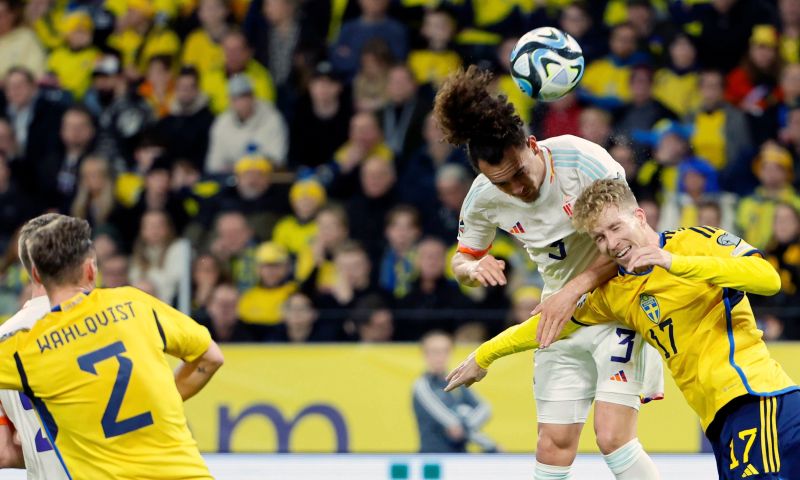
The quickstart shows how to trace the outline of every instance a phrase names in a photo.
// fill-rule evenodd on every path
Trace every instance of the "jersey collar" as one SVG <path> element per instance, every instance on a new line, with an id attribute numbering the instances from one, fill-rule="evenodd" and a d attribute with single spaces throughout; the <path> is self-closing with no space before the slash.
<path id="1" fill-rule="evenodd" d="M 85 299 L 89 295 L 90 291 L 82 291 L 64 302 L 51 308 L 51 312 L 59 312 L 68 310 L 74 307 Z"/>
<path id="2" fill-rule="evenodd" d="M 653 271 L 653 266 L 644 271 L 640 273 L 631 272 L 627 271 L 624 267 L 620 266 L 619 265 L 618 270 L 619 274 L 623 276 L 627 275 L 634 276 L 643 276 L 647 275 Z M 660 248 L 664 248 L 666 241 L 665 232 L 661 232 L 659 235 L 659 244 Z"/>

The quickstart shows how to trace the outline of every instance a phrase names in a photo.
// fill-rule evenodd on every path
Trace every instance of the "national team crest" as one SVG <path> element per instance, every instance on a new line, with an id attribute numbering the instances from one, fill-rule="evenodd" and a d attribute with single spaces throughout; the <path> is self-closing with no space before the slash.
<path id="1" fill-rule="evenodd" d="M 640 294 L 640 305 L 642 309 L 647 316 L 653 323 L 658 324 L 660 321 L 660 308 L 658 303 L 655 297 L 651 295 L 645 294 Z"/>

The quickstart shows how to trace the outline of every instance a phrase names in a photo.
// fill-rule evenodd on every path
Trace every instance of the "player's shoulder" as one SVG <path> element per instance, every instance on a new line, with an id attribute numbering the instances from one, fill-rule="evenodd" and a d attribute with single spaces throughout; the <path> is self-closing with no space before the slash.
<path id="1" fill-rule="evenodd" d="M 543 140 L 538 144 L 547 148 L 552 156 L 553 166 L 558 169 L 566 168 L 577 171 L 582 171 L 591 177 L 600 178 L 607 178 L 610 172 L 619 170 L 618 164 L 602 146 L 588 140 L 572 135 L 563 135 Z"/>
<path id="2" fill-rule="evenodd" d="M 661 243 L 664 248 L 675 253 L 692 254 L 702 254 L 710 249 L 731 248 L 731 256 L 745 256 L 760 253 L 760 251 L 752 246 L 740 237 L 721 228 L 710 226 L 694 226 L 665 231 L 661 233 Z"/>
<path id="3" fill-rule="evenodd" d="M 0 336 L 4 336 L 8 334 L 22 330 L 29 330 L 35 325 L 37 321 L 44 317 L 50 310 L 50 304 L 47 296 L 41 296 L 32 299 L 20 310 L 1 325 L 0 326 Z"/>
<path id="4" fill-rule="evenodd" d="M 463 212 L 468 212 L 472 210 L 481 209 L 495 202 L 499 191 L 484 174 L 479 174 L 473 182 L 464 200 L 462 208 Z"/>

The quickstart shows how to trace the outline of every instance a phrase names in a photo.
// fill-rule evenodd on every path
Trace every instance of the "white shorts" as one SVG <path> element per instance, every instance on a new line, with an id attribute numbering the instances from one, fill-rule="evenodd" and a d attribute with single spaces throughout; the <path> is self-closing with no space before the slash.
<path id="1" fill-rule="evenodd" d="M 580 329 L 567 339 L 559 340 L 546 349 L 540 349 L 535 352 L 534 385 L 539 423 L 584 423 L 593 399 L 637 408 L 640 402 L 663 397 L 663 368 L 661 356 L 634 331 L 617 324 L 604 324 Z M 557 405 L 563 401 L 563 409 Z"/>

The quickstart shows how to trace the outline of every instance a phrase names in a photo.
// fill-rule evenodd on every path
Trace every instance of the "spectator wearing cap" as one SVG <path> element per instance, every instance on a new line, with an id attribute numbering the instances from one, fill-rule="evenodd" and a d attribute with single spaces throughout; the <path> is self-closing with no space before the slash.
<path id="1" fill-rule="evenodd" d="M 199 323 L 207 327 L 213 340 L 217 342 L 235 343 L 242 342 L 251 342 L 255 340 L 252 334 L 238 317 L 237 307 L 239 300 L 239 293 L 235 286 L 230 284 L 220 284 L 214 288 L 210 295 L 207 307 L 195 317 Z"/>
<path id="2" fill-rule="evenodd" d="M 141 216 L 139 231 L 133 246 L 133 252 L 129 274 L 132 284 L 146 278 L 156 286 L 156 296 L 169 305 L 174 305 L 180 310 L 188 314 L 191 306 L 190 287 L 191 277 L 190 273 L 191 247 L 188 240 L 178 237 L 174 226 L 167 212 L 160 210 L 149 210 Z"/>
<path id="3" fill-rule="evenodd" d="M 710 70 L 702 71 L 699 77 L 700 107 L 696 113 L 687 117 L 687 123 L 692 125 L 691 145 L 696 155 L 706 160 L 719 171 L 723 173 L 720 180 L 724 190 L 740 192 L 730 186 L 725 170 L 736 171 L 734 165 L 739 158 L 743 158 L 752 143 L 750 131 L 744 114 L 725 100 L 724 95 L 724 78 L 721 72 Z"/>
<path id="4" fill-rule="evenodd" d="M 139 79 L 149 64 L 151 58 L 158 55 L 165 55 L 176 58 L 180 50 L 181 44 L 177 35 L 167 27 L 167 16 L 161 11 L 156 11 L 159 6 L 151 0 L 126 0 L 124 8 L 116 12 L 117 16 L 114 33 L 110 35 L 107 42 L 108 46 L 120 52 L 123 68 L 127 76 L 132 79 Z"/>
<path id="5" fill-rule="evenodd" d="M 255 257 L 258 265 L 259 284 L 244 292 L 240 299 L 237 310 L 242 321 L 251 326 L 255 326 L 254 331 L 262 331 L 261 339 L 265 337 L 283 320 L 282 310 L 284 302 L 298 289 L 298 284 L 291 279 L 291 263 L 289 255 L 285 248 L 273 242 L 267 242 L 262 244 L 257 248 Z"/>
<path id="6" fill-rule="evenodd" d="M 348 136 L 348 125 L 353 113 L 352 103 L 349 93 L 329 62 L 323 61 L 316 65 L 308 84 L 308 93 L 301 97 L 291 122 L 289 156 L 289 167 L 296 170 L 299 166 L 316 167 L 330 160 L 337 148 L 344 144 Z M 309 136 L 313 133 L 314 141 L 309 141 Z"/>
<path id="7" fill-rule="evenodd" d="M 156 129 L 164 136 L 166 155 L 170 158 L 187 160 L 199 171 L 203 172 L 208 148 L 209 134 L 214 117 L 208 106 L 208 97 L 199 90 L 199 73 L 192 67 L 184 67 L 179 73 L 175 82 L 174 94 L 168 108 L 168 114 L 158 122 Z"/>
<path id="8" fill-rule="evenodd" d="M 312 178 L 299 180 L 293 184 L 289 191 L 289 198 L 293 214 L 285 216 L 278 222 L 273 231 L 272 241 L 283 246 L 296 259 L 295 276 L 298 280 L 305 280 L 310 274 L 314 267 L 314 254 L 312 246 L 318 232 L 316 217 L 320 209 L 325 205 L 327 198 L 324 188 L 318 181 Z"/>
<path id="9" fill-rule="evenodd" d="M 778 33 L 775 27 L 771 25 L 756 25 L 753 29 L 750 39 L 748 48 L 741 64 L 727 75 L 726 82 L 725 97 L 728 102 L 755 117 L 760 117 L 768 107 L 774 105 L 779 101 L 778 78 L 781 65 L 778 49 Z"/>
<path id="10" fill-rule="evenodd" d="M 772 226 L 775 213 L 775 205 L 781 201 L 795 207 L 800 207 L 800 198 L 795 190 L 791 185 L 793 178 L 794 170 L 792 157 L 787 150 L 772 142 L 768 142 L 762 146 L 753 163 L 753 168 L 759 181 L 759 185 L 753 194 L 741 199 L 737 213 L 737 225 L 742 237 L 747 238 L 749 243 L 755 247 L 761 249 L 765 248 L 772 236 Z"/>
<path id="11" fill-rule="evenodd" d="M 244 34 L 237 30 L 231 30 L 224 35 L 221 44 L 224 55 L 223 65 L 205 72 L 201 77 L 201 88 L 209 96 L 211 109 L 216 114 L 221 114 L 227 110 L 234 97 L 230 93 L 230 82 L 233 78 L 241 76 L 246 77 L 249 81 L 251 94 L 261 101 L 274 103 L 276 98 L 275 89 L 270 72 L 253 58 L 253 52 Z"/>
<path id="12" fill-rule="evenodd" d="M 22 16 L 23 2 L 16 0 L 0 0 L 0 78 L 5 77 L 12 67 L 20 67 L 30 71 L 34 78 L 40 77 L 44 71 L 46 59 L 46 55 L 34 32 L 22 24 Z"/>
<path id="13" fill-rule="evenodd" d="M 288 134 L 286 125 L 281 115 L 273 105 L 255 98 L 251 81 L 246 75 L 238 75 L 231 78 L 228 84 L 228 91 L 231 101 L 231 107 L 216 118 L 211 128 L 208 156 L 206 162 L 206 173 L 214 175 L 230 174 L 237 160 L 247 153 L 261 155 L 270 159 L 276 167 L 283 167 L 286 163 L 286 155 L 288 147 Z"/>
<path id="14" fill-rule="evenodd" d="M 96 128 L 92 114 L 83 106 L 74 106 L 67 109 L 62 118 L 59 133 L 61 147 L 58 152 L 42 159 L 34 164 L 35 188 L 36 196 L 41 206 L 46 209 L 56 209 L 60 211 L 66 211 L 75 194 L 78 172 L 81 162 L 93 151 L 96 137 Z"/>
<path id="15" fill-rule="evenodd" d="M 707 162 L 698 158 L 687 158 L 678 165 L 678 190 L 667 195 L 661 205 L 660 220 L 658 231 L 671 230 L 681 227 L 685 228 L 708 224 L 701 222 L 700 214 L 701 206 L 705 204 L 712 203 L 716 205 L 720 212 L 719 218 L 715 225 L 710 226 L 720 227 L 728 231 L 733 231 L 735 225 L 736 195 L 721 191 L 718 179 L 718 172 Z"/>
<path id="16" fill-rule="evenodd" d="M 181 62 L 183 66 L 195 68 L 200 76 L 212 70 L 222 68 L 224 64 L 224 54 L 221 44 L 222 40 L 230 30 L 228 19 L 230 12 L 227 0 L 201 0 L 198 2 L 197 15 L 201 25 L 191 32 L 185 40 Z"/>
<path id="17" fill-rule="evenodd" d="M 54 73 L 58 80 L 59 86 L 70 93 L 77 100 L 81 100 L 91 84 L 91 72 L 96 60 L 100 57 L 101 53 L 99 49 L 92 45 L 93 33 L 93 23 L 89 14 L 81 10 L 77 10 L 66 15 L 62 20 L 60 25 L 65 38 L 65 45 L 56 49 L 49 55 L 47 63 L 47 70 Z"/>
<path id="18" fill-rule="evenodd" d="M 208 226 L 215 216 L 221 212 L 232 211 L 240 212 L 245 215 L 259 238 L 268 239 L 272 237 L 273 228 L 280 218 L 290 212 L 286 188 L 282 185 L 272 185 L 271 176 L 273 169 L 271 162 L 265 157 L 257 154 L 251 154 L 240 157 L 235 166 L 234 171 L 236 181 L 234 185 L 225 186 L 215 195 L 211 197 L 202 205 L 198 220 L 203 225 Z"/>
<path id="19" fill-rule="evenodd" d="M 51 101 L 40 94 L 33 72 L 24 67 L 12 67 L 5 76 L 4 83 L 4 102 L 2 110 L 12 126 L 16 137 L 16 143 L 25 162 L 19 165 L 23 173 L 28 179 L 33 169 L 33 163 L 58 152 L 59 146 L 59 129 L 64 109 L 62 105 Z M 0 11 L 3 4 L 0 0 Z"/>
<path id="20" fill-rule="evenodd" d="M 359 0 L 362 13 L 359 18 L 344 23 L 336 40 L 330 48 L 330 57 L 335 69 L 344 74 L 347 79 L 351 79 L 356 72 L 364 45 L 370 40 L 377 38 L 382 39 L 390 47 L 393 57 L 398 60 L 405 60 L 408 50 L 408 40 L 405 27 L 400 23 L 388 17 L 387 12 L 389 5 L 389 0 Z"/>

